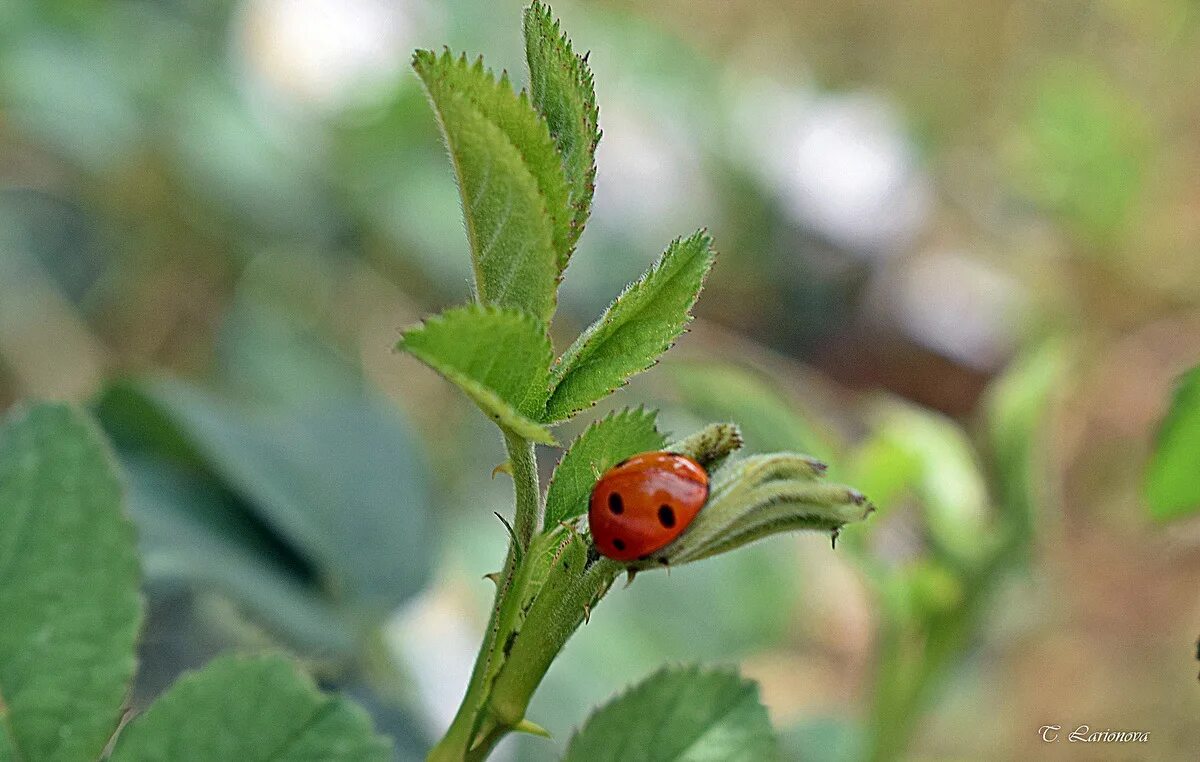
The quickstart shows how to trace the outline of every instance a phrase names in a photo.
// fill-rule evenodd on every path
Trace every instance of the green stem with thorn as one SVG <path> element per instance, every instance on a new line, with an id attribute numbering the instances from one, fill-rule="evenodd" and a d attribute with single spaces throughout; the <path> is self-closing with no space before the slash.
<path id="1" fill-rule="evenodd" d="M 455 717 L 442 739 L 430 752 L 427 758 L 430 762 L 455 762 L 484 757 L 472 755 L 488 702 L 487 691 L 498 646 L 509 636 L 506 630 L 505 604 L 522 591 L 514 590 L 514 582 L 519 568 L 542 521 L 542 509 L 533 443 L 506 431 L 505 440 L 510 472 L 514 483 L 514 534 L 509 546 L 503 570 L 494 577 L 497 587 L 488 626 L 463 699 Z"/>

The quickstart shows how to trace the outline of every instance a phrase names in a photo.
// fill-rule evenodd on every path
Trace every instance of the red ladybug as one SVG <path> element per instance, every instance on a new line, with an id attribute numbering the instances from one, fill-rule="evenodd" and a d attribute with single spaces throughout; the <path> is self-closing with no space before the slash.
<path id="1" fill-rule="evenodd" d="M 709 490 L 708 473 L 695 461 L 682 455 L 664 452 L 647 452 L 627 459 L 605 472 L 592 491 L 589 507 L 589 523 L 594 542 L 601 553 L 616 560 L 629 561 L 644 557 L 668 545 L 680 535 L 694 519 L 705 503 Z"/>

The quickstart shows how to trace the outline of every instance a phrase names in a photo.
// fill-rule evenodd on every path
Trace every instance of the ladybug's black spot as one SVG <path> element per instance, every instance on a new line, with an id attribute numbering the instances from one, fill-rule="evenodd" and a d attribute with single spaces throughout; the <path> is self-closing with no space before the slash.
<path id="1" fill-rule="evenodd" d="M 663 503 L 658 510 L 658 518 L 661 524 L 665 528 L 673 528 L 677 522 L 673 508 L 669 505 Z"/>
<path id="2" fill-rule="evenodd" d="M 624 551 L 626 547 L 625 543 L 622 539 L 618 538 L 613 538 L 612 543 L 614 548 L 619 551 Z"/>
<path id="3" fill-rule="evenodd" d="M 622 514 L 624 510 L 623 501 L 619 493 L 615 492 L 609 493 L 608 502 L 609 509 L 614 515 L 618 515 Z"/>

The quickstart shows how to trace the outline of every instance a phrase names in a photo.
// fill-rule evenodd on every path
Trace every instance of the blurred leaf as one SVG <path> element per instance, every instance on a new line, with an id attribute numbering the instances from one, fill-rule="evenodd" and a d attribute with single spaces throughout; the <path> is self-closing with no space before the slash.
<path id="1" fill-rule="evenodd" d="M 766 710 L 759 701 L 757 685 L 731 672 L 702 670 L 694 667 L 663 669 L 595 712 L 571 741 L 563 762 L 664 762 L 676 760 L 721 760 L 725 762 L 764 762 L 779 758 L 777 743 Z"/>
<path id="2" fill-rule="evenodd" d="M 874 433 L 862 446 L 871 459 L 861 464 L 865 469 L 883 469 L 888 476 L 877 477 L 880 486 L 895 497 L 901 492 L 900 480 L 907 477 L 913 481 L 908 485 L 920 502 L 930 534 L 939 547 L 964 560 L 981 558 L 994 538 L 987 530 L 989 505 L 987 487 L 976 453 L 964 431 L 953 421 L 930 411 L 899 403 L 887 403 L 880 408 L 875 417 Z M 864 481 L 871 482 L 871 476 L 864 472 Z"/>
<path id="3" fill-rule="evenodd" d="M 686 405 L 704 418 L 736 421 L 742 430 L 749 447 L 755 451 L 796 451 L 810 453 L 823 459 L 831 458 L 834 448 L 829 435 L 821 431 L 816 423 L 810 420 L 770 382 L 760 374 L 734 365 L 714 362 L 685 361 L 668 363 L 670 374 Z"/>
<path id="4" fill-rule="evenodd" d="M 410 684 L 406 682 L 384 686 L 372 685 L 367 679 L 339 687 L 339 693 L 363 707 L 371 717 L 377 731 L 391 740 L 393 747 L 391 762 L 422 762 L 433 743 L 429 736 L 429 730 L 424 716 L 419 716 L 409 697 Z M 404 695 L 398 696 L 389 694 L 396 691 Z"/>
<path id="5" fill-rule="evenodd" d="M 600 136 L 593 78 L 585 59 L 574 53 L 570 40 L 562 33 L 549 8 L 538 1 L 525 10 L 524 29 L 527 62 L 530 74 L 530 92 L 533 104 L 545 118 L 561 155 L 562 166 L 569 188 L 572 213 L 567 250 L 560 255 L 559 270 L 564 269 L 572 251 L 585 226 L 590 213 L 596 173 L 595 152 Z"/>
<path id="6" fill-rule="evenodd" d="M 171 122 L 166 131 L 170 139 L 168 162 L 181 183 L 229 218 L 270 233 L 274 238 L 285 236 L 293 240 L 331 241 L 340 230 L 329 189 L 324 182 L 319 158 L 322 152 L 302 142 L 290 145 L 279 141 L 270 128 L 289 129 L 291 125 L 269 123 L 219 70 L 194 72 L 187 85 L 170 94 L 173 99 L 164 109 Z"/>
<path id="7" fill-rule="evenodd" d="M 374 733 L 368 717 L 360 708 L 343 699 L 324 695 L 286 659 L 276 656 L 219 658 L 198 672 L 184 676 L 120 734 L 112 758 L 116 762 L 175 760 L 179 762 L 219 760 L 342 761 L 391 760 L 390 742 Z"/>
<path id="8" fill-rule="evenodd" d="M 346 653 L 354 647 L 352 636 L 332 602 L 324 595 L 309 569 L 261 525 L 252 520 L 245 506 L 235 504 L 232 497 L 211 481 L 159 459 L 127 454 L 123 459 L 129 483 L 129 505 L 139 530 L 139 549 L 147 578 L 154 582 L 181 583 L 203 590 L 215 589 L 247 610 L 291 645 L 307 652 Z"/>
<path id="9" fill-rule="evenodd" d="M 822 762 L 854 762 L 863 758 L 862 735 L 860 728 L 848 720 L 835 717 L 820 717 L 806 720 L 781 734 L 781 744 L 784 748 L 786 758 L 800 762 L 815 760 Z"/>
<path id="10" fill-rule="evenodd" d="M 1029 106 L 1016 145 L 1014 169 L 1022 189 L 1037 202 L 1059 214 L 1079 232 L 1092 239 L 1105 240 L 1117 237 L 1125 230 L 1141 198 L 1149 144 L 1144 108 L 1105 77 L 1101 68 L 1092 60 L 1059 62 L 1041 69 L 1032 93 L 1027 94 Z"/>
<path id="11" fill-rule="evenodd" d="M 1071 363 L 1064 341 L 1052 339 L 1041 343 L 1013 362 L 1003 375 L 989 386 L 984 403 L 994 465 L 999 506 L 1020 537 L 1028 537 L 1035 528 L 1037 503 L 1049 481 L 1046 469 L 1047 410 Z"/>
<path id="12" fill-rule="evenodd" d="M 112 68 L 93 40 L 41 32 L 27 35 L 10 46 L 0 47 L 0 106 L 9 121 L 32 139 L 48 146 L 90 171 L 102 171 L 125 158 L 137 145 L 142 127 L 130 93 L 115 77 Z"/>
<path id="13" fill-rule="evenodd" d="M 889 436 L 872 436 L 863 442 L 854 454 L 852 471 L 855 483 L 879 505 L 889 507 L 902 500 L 909 491 L 922 477 L 923 465 L 920 458 L 902 443 Z"/>
<path id="14" fill-rule="evenodd" d="M 524 94 L 515 95 L 505 72 L 498 82 L 481 61 L 470 65 L 464 55 L 456 59 L 447 51 L 440 57 L 431 51 L 417 51 L 412 64 L 426 88 L 444 134 L 460 188 L 465 222 L 475 268 L 477 296 L 482 303 L 524 310 L 548 323 L 554 314 L 560 260 L 568 250 L 569 224 L 568 192 L 559 157 L 545 121 L 540 118 Z"/>
<path id="15" fill-rule="evenodd" d="M 26 188 L 6 188 L 0 194 L 0 258 L 15 257 L 36 263 L 74 305 L 85 308 L 89 297 L 108 266 L 109 251 L 97 241 L 96 221 L 69 199 Z M 11 282 L 21 278 L 22 264 L 18 264 L 13 274 L 12 265 L 0 263 L 3 276 Z"/>
<path id="16" fill-rule="evenodd" d="M 1185 373 L 1178 382 L 1170 408 L 1159 429 L 1155 448 L 1146 471 L 1145 492 L 1151 513 L 1156 519 L 1173 519 L 1193 514 L 1200 510 L 1200 365 Z"/>
<path id="17" fill-rule="evenodd" d="M 639 408 L 619 411 L 593 423 L 573 442 L 556 467 L 546 495 L 546 525 L 550 527 L 586 513 L 588 500 L 592 489 L 601 474 L 621 461 L 638 453 L 662 449 L 666 441 L 656 428 L 656 413 Z"/>
<path id="18" fill-rule="evenodd" d="M 141 619 L 133 527 L 122 513 L 121 492 L 114 461 L 98 430 L 84 415 L 64 405 L 42 405 L 10 412 L 0 429 L 0 659 L 0 758 L 32 760 L 97 760 L 115 729 L 135 667 L 134 646 Z"/>
<path id="19" fill-rule="evenodd" d="M 629 377 L 647 369 L 672 345 L 690 319 L 690 311 L 697 298 L 714 258 L 711 239 L 705 231 L 700 231 L 690 237 L 674 241 L 650 270 L 618 296 L 602 317 L 583 332 L 558 360 L 551 371 L 554 388 L 546 407 L 545 421 L 562 420 L 595 403 L 626 382 Z"/>
<path id="20" fill-rule="evenodd" d="M 154 421 L 151 436 L 190 449 L 189 461 L 199 463 L 255 512 L 255 517 L 280 535 L 284 544 L 318 571 L 323 589 L 335 600 L 379 616 L 423 587 L 431 561 L 425 471 L 414 439 L 393 408 L 370 398 L 332 398 L 309 405 L 275 409 L 245 409 L 182 382 L 160 380 L 115 388 L 99 405 L 105 425 L 124 432 L 124 445 L 130 448 L 144 447 L 156 456 L 153 437 L 143 445 L 136 438 L 137 421 Z"/>
<path id="21" fill-rule="evenodd" d="M 347 278 L 343 263 L 330 257 L 289 252 L 285 255 L 265 254 L 254 257 L 243 270 L 232 302 L 225 313 L 216 348 L 217 369 L 222 385 L 257 401 L 300 405 L 323 397 L 364 394 L 360 367 L 334 349 L 334 340 L 328 335 L 336 309 L 334 293 Z"/>
<path id="22" fill-rule="evenodd" d="M 505 430 L 540 443 L 553 444 L 553 436 L 542 426 L 529 419 L 542 408 L 546 398 L 547 375 L 553 351 L 544 325 L 530 315 L 515 311 L 477 305 L 470 305 L 446 311 L 405 332 L 397 348 L 414 355 L 460 388 L 492 419 Z"/>

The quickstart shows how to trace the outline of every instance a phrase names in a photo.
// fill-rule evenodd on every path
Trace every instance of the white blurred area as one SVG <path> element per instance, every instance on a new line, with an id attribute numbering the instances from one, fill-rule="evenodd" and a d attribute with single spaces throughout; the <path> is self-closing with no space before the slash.
<path id="1" fill-rule="evenodd" d="M 856 255 L 873 258 L 894 255 L 909 247 L 928 221 L 933 203 L 929 180 L 920 170 L 914 148 L 900 116 L 888 100 L 870 93 L 819 94 L 805 88 L 786 88 L 774 83 L 759 83 L 741 88 L 734 111 L 734 137 L 754 170 L 776 193 L 780 202 L 795 220 Z"/>
<path id="2" fill-rule="evenodd" d="M 611 97 L 602 104 L 601 123 L 604 135 L 597 150 L 597 183 L 592 215 L 598 226 L 653 240 L 663 237 L 665 231 L 688 226 L 697 227 L 695 220 L 703 220 L 713 207 L 712 194 L 703 171 L 701 142 L 674 115 L 641 107 L 639 99 Z"/>
<path id="3" fill-rule="evenodd" d="M 966 366 L 982 371 L 996 370 L 1015 350 L 1030 306 L 1029 293 L 1014 277 L 965 252 L 946 250 L 926 252 L 907 261 L 881 283 L 883 319 L 896 324 L 911 338 L 935 352 Z"/>
<path id="4" fill-rule="evenodd" d="M 249 86 L 273 102 L 302 112 L 333 113 L 374 100 L 404 72 L 413 48 L 427 40 L 436 27 L 436 10 L 423 0 L 245 0 L 233 31 L 233 45 L 242 63 Z"/>
<path id="5" fill-rule="evenodd" d="M 386 630 L 389 648 L 402 662 L 416 689 L 416 693 L 427 720 L 427 731 L 434 737 L 440 736 L 452 722 L 469 681 L 472 668 L 479 646 L 480 632 L 465 614 L 473 602 L 459 600 L 451 590 L 434 587 L 407 604 L 394 615 Z"/>
<path id="6" fill-rule="evenodd" d="M 426 730 L 432 738 L 441 737 L 452 722 L 467 686 L 480 643 L 482 622 L 473 621 L 466 612 L 477 609 L 479 601 L 458 584 L 434 586 L 407 604 L 393 616 L 387 627 L 387 645 L 392 655 L 400 662 L 413 684 L 414 696 L 420 707 Z M 504 740 L 490 758 L 496 762 L 507 762 L 514 757 L 514 738 Z"/>
<path id="7" fill-rule="evenodd" d="M 1030 300 L 1025 287 L 972 251 L 916 248 L 935 223 L 936 205 L 931 178 L 925 173 L 901 115 L 887 99 L 868 92 L 821 93 L 807 86 L 787 88 L 772 81 L 741 87 L 733 114 L 733 150 L 740 153 L 794 221 L 831 241 L 847 254 L 878 262 L 866 308 L 873 318 L 946 358 L 981 371 L 995 370 L 1009 357 L 1017 343 Z"/>

